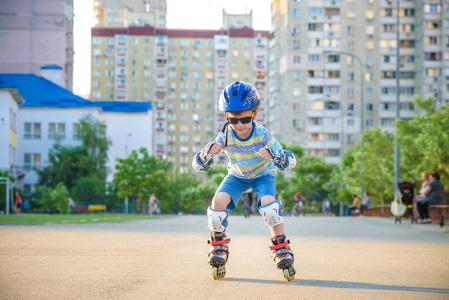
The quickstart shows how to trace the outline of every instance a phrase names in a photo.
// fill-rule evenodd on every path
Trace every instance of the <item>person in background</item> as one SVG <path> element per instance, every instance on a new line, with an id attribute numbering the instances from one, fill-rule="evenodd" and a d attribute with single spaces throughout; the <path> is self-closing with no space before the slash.
<path id="1" fill-rule="evenodd" d="M 372 200 L 370 196 L 369 192 L 365 192 L 364 195 L 363 200 L 362 198 L 362 203 L 360 207 L 361 212 L 362 216 L 364 214 L 364 210 L 372 207 Z"/>
<path id="2" fill-rule="evenodd" d="M 69 197 L 68 200 L 68 213 L 70 214 L 72 211 L 72 209 L 75 209 L 76 205 L 72 198 Z"/>
<path id="3" fill-rule="evenodd" d="M 22 199 L 19 192 L 17 191 L 16 190 L 15 197 L 15 204 L 14 209 L 16 214 L 20 214 L 21 213 L 21 209 Z"/>
<path id="4" fill-rule="evenodd" d="M 360 200 L 355 193 L 354 195 L 353 193 L 353 204 L 347 207 L 347 215 L 350 216 L 351 216 L 351 211 L 354 210 L 358 209 L 360 206 Z"/>
<path id="5" fill-rule="evenodd" d="M 425 196 L 417 202 L 417 208 L 421 218 L 420 223 L 431 223 L 431 218 L 430 220 L 428 208 L 431 205 L 438 205 L 441 203 L 443 186 L 440 181 L 440 176 L 438 172 L 434 171 L 429 174 L 429 182 L 428 186 L 424 189 L 422 193 Z"/>
<path id="6" fill-rule="evenodd" d="M 324 201 L 324 213 L 326 214 L 330 214 L 331 203 L 329 199 L 328 198 L 327 196 Z"/>
<path id="7" fill-rule="evenodd" d="M 160 214 L 160 209 L 158 207 L 159 202 L 160 204 L 160 200 L 156 198 L 155 194 L 152 194 L 149 199 L 149 206 L 150 204 L 149 212 L 150 216 L 153 216 L 153 213 Z"/>

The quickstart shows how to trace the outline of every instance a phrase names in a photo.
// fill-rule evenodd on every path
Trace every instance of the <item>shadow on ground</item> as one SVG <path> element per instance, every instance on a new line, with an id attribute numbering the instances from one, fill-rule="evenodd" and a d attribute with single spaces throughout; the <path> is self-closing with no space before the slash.
<path id="1" fill-rule="evenodd" d="M 449 294 L 449 289 L 432 288 L 422 287 L 403 286 L 387 285 L 383 285 L 359 282 L 332 281 L 326 280 L 311 280 L 305 279 L 299 280 L 297 279 L 293 281 L 289 282 L 285 281 L 269 280 L 259 279 L 237 278 L 226 278 L 222 280 L 236 282 L 252 283 L 263 284 L 282 284 L 295 285 L 309 287 L 316 287 L 333 288 L 348 289 L 371 290 L 393 291 L 416 292 L 430 293 Z"/>

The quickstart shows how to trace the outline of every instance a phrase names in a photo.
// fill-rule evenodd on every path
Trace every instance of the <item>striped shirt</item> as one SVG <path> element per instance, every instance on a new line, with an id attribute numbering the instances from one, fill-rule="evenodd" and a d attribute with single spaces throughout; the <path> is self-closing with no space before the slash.
<path id="1" fill-rule="evenodd" d="M 226 132 L 221 132 L 216 138 L 214 142 L 223 144 L 221 152 L 225 152 L 228 156 L 229 160 L 228 167 L 228 174 L 231 174 L 243 179 L 253 179 L 268 174 L 276 175 L 276 171 L 274 163 L 262 159 L 259 154 L 259 148 L 269 147 L 274 153 L 279 153 L 282 149 L 282 147 L 265 127 L 253 121 L 252 131 L 249 137 L 243 140 L 238 137 L 233 129 L 228 125 L 226 129 L 228 134 L 227 141 L 227 147 L 225 147 Z"/>

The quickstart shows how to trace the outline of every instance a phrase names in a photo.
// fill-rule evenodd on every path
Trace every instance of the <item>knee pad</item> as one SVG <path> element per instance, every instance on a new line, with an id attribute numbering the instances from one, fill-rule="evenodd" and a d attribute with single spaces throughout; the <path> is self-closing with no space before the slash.
<path id="1" fill-rule="evenodd" d="M 261 206 L 259 209 L 259 213 L 263 216 L 266 223 L 269 227 L 274 227 L 279 225 L 283 223 L 283 218 L 281 208 L 281 202 L 278 200 L 271 202 L 270 204 L 265 206 Z"/>
<path id="2" fill-rule="evenodd" d="M 214 232 L 224 232 L 226 229 L 228 225 L 228 220 L 227 222 L 228 214 L 228 210 L 216 211 L 208 207 L 207 213 L 208 219 L 208 225 L 210 230 Z"/>

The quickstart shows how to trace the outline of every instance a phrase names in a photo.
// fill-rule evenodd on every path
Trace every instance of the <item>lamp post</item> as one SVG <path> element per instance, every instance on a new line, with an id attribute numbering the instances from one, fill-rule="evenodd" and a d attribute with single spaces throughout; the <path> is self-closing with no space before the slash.
<path id="1" fill-rule="evenodd" d="M 360 98 L 361 104 L 361 114 L 360 116 L 361 120 L 360 129 L 360 133 L 362 136 L 364 129 L 364 69 L 363 64 L 359 57 L 355 55 L 352 53 L 343 51 L 335 50 L 323 50 L 323 54 L 327 55 L 330 54 L 346 55 L 356 59 L 360 66 L 361 76 L 360 74 L 361 86 Z M 361 197 L 363 197 L 364 191 L 363 183 L 362 181 L 361 192 Z M 363 151 L 363 141 L 361 141 L 360 146 L 360 150 Z M 340 108 L 341 106 L 341 100 L 340 102 Z"/>
<path id="2" fill-rule="evenodd" d="M 396 19 L 396 55 L 397 59 L 396 64 L 396 101 L 395 114 L 396 120 L 399 119 L 399 96 L 400 92 L 399 87 L 399 66 L 400 62 L 399 49 L 399 0 L 397 0 Z M 400 156 L 400 152 L 398 140 L 398 131 L 396 128 L 396 133 L 395 156 L 395 170 L 394 193 L 395 196 L 399 183 L 399 174 Z"/>

